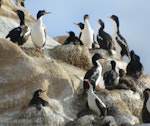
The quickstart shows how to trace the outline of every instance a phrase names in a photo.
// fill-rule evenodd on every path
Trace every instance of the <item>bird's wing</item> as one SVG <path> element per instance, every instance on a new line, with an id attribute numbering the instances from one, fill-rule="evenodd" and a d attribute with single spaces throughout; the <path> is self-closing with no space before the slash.
<path id="1" fill-rule="evenodd" d="M 47 106 L 49 103 L 45 100 L 41 98 L 39 98 L 41 103 L 43 106 Z"/>
<path id="2" fill-rule="evenodd" d="M 77 41 L 81 44 L 79 45 L 84 45 L 82 41 L 77 37 L 75 37 L 76 41 Z"/>
<path id="3" fill-rule="evenodd" d="M 45 39 L 46 39 L 46 27 L 44 24 L 43 26 L 45 37 Z M 45 42 L 44 42 L 42 47 L 44 47 L 46 43 L 46 41 L 47 40 L 45 40 Z"/>
<path id="4" fill-rule="evenodd" d="M 85 75 L 84 79 L 90 79 L 95 81 L 98 77 L 99 76 L 99 72 L 97 71 L 95 67 L 91 67 L 93 68 L 89 69 Z"/>
<path id="5" fill-rule="evenodd" d="M 69 44 L 70 42 L 69 38 L 67 38 L 64 43 L 63 45 Z"/>
<path id="6" fill-rule="evenodd" d="M 118 35 L 116 39 L 118 43 L 121 47 L 124 46 L 128 48 L 128 46 L 127 42 L 123 36 L 119 33 L 117 33 Z"/>
<path id="7" fill-rule="evenodd" d="M 79 39 L 81 40 L 82 30 L 79 35 Z"/>
<path id="8" fill-rule="evenodd" d="M 106 71 L 103 76 L 103 80 L 106 82 L 104 83 L 110 86 L 112 83 L 112 79 L 113 77 L 111 71 Z"/>
<path id="9" fill-rule="evenodd" d="M 101 100 L 96 98 L 95 100 L 96 104 L 98 107 L 100 111 L 102 116 L 106 116 L 107 114 L 107 110 L 106 106 Z"/>

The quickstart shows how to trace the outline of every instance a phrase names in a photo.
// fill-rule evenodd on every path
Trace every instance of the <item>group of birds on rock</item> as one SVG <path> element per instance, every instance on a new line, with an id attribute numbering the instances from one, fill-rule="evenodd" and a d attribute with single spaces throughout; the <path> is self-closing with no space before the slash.
<path id="1" fill-rule="evenodd" d="M 110 61 L 111 69 L 105 72 L 102 77 L 102 67 L 99 61 L 101 59 L 105 59 L 101 54 L 97 53 L 93 55 L 92 60 L 93 66 L 85 74 L 83 82 L 83 97 L 87 92 L 88 105 L 90 109 L 94 111 L 97 115 L 102 116 L 107 116 L 107 107 L 101 99 L 96 95 L 95 90 L 99 84 L 101 79 L 103 78 L 106 89 L 110 90 L 115 89 L 130 89 L 136 92 L 136 85 L 133 80 L 128 78 L 128 76 L 138 79 L 143 73 L 143 66 L 140 61 L 140 57 L 132 50 L 130 51 L 127 43 L 124 37 L 120 34 L 119 25 L 119 19 L 116 15 L 112 15 L 110 18 L 114 21 L 115 25 L 115 31 L 113 37 L 104 31 L 105 26 L 103 21 L 99 18 L 98 23 L 100 26 L 97 36 L 97 41 L 101 49 L 107 50 L 109 55 L 113 55 L 113 50 L 116 50 L 116 45 L 120 46 L 120 52 L 121 60 L 125 55 L 131 59 L 126 68 L 126 72 L 122 69 L 119 70 L 119 74 L 116 70 L 117 63 L 114 60 Z M 44 10 L 40 10 L 37 14 L 37 20 L 35 24 L 30 29 L 25 23 L 25 13 L 21 10 L 17 10 L 16 12 L 20 20 L 20 26 L 12 29 L 5 38 L 9 38 L 13 43 L 17 43 L 21 47 L 28 39 L 30 35 L 33 43 L 36 49 L 42 50 L 46 42 L 46 31 L 44 26 L 42 22 L 42 16 L 51 13 Z M 64 43 L 64 45 L 72 43 L 75 45 L 85 45 L 89 49 L 93 49 L 95 44 L 94 35 L 94 31 L 91 27 L 89 23 L 89 15 L 84 15 L 84 24 L 80 22 L 80 23 L 76 24 L 81 30 L 79 37 L 75 36 L 75 33 L 71 31 L 68 32 L 69 36 Z M 144 102 L 142 112 L 142 119 L 144 123 L 150 123 L 150 89 L 145 89 L 143 92 L 144 98 Z M 40 89 L 35 91 L 33 97 L 29 103 L 29 106 L 34 105 L 36 106 L 37 110 L 41 110 L 41 106 L 47 106 L 48 102 L 44 100 L 40 97 L 41 93 L 45 92 Z M 21 0 L 20 5 L 24 6 L 24 0 Z"/>
<path id="2" fill-rule="evenodd" d="M 115 25 L 114 24 L 115 28 L 113 36 L 109 35 L 108 33 L 104 31 L 105 26 L 104 22 L 100 19 L 98 19 L 98 23 L 100 26 L 98 33 L 96 39 L 97 37 L 97 43 L 95 40 L 94 30 L 92 29 L 90 24 L 89 21 L 89 15 L 87 14 L 83 16 L 84 20 L 84 23 L 80 22 L 81 23 L 75 23 L 73 24 L 77 25 L 80 29 L 81 30 L 78 38 L 82 41 L 82 42 L 88 49 L 92 49 L 95 48 L 95 44 L 98 43 L 100 48 L 106 50 L 111 57 L 115 51 L 119 53 L 120 53 L 121 58 L 122 60 L 124 56 L 130 57 L 130 53 L 129 49 L 128 44 L 125 39 L 120 33 L 119 26 L 119 18 L 115 15 L 110 16 L 110 18 L 114 21 Z M 72 41 L 68 41 L 67 39 L 67 44 L 71 43 Z M 73 37 L 70 34 L 68 38 L 71 38 Z M 74 42 L 73 44 L 75 45 Z M 73 32 L 72 30 L 71 32 Z M 69 39 L 71 40 L 73 39 Z M 72 40 L 74 41 L 76 40 Z M 66 45 L 66 42 L 65 43 Z"/>
<path id="3" fill-rule="evenodd" d="M 30 35 L 33 43 L 33 45 L 34 45 L 36 49 L 42 50 L 42 49 L 44 46 L 46 42 L 46 27 L 43 25 L 42 20 L 42 16 L 43 16 L 50 13 L 51 12 L 45 12 L 47 11 L 43 10 L 38 11 L 37 16 L 37 20 L 35 24 L 30 28 L 26 25 L 25 24 L 25 15 L 23 11 L 21 10 L 17 10 L 14 12 L 16 12 L 20 20 L 20 26 L 17 27 L 12 29 L 6 36 L 6 38 L 10 38 L 10 40 L 14 43 L 19 44 L 17 45 L 22 46 L 28 39 Z"/>
<path id="4" fill-rule="evenodd" d="M 93 55 L 92 59 L 93 65 L 85 74 L 83 81 L 83 91 L 82 96 L 86 96 L 86 92 L 87 94 L 87 101 L 89 109 L 90 109 L 96 114 L 101 117 L 103 117 L 107 115 L 108 113 L 108 109 L 106 104 L 97 96 L 96 89 L 97 87 L 101 87 L 101 81 L 100 83 L 101 78 L 104 80 L 105 88 L 109 90 L 116 89 L 122 89 L 129 90 L 129 89 L 135 92 L 137 91 L 136 86 L 137 86 L 133 78 L 128 76 L 124 69 L 119 69 L 119 73 L 117 73 L 116 68 L 116 61 L 112 60 L 110 62 L 111 66 L 111 70 L 105 72 L 103 76 L 102 75 L 102 67 L 100 62 L 98 61 L 100 60 L 105 59 L 101 54 L 97 53 Z M 141 109 L 142 115 L 142 119 L 143 123 L 150 123 L 150 89 L 148 88 L 143 91 L 144 101 L 143 105 L 143 109 Z M 138 58 L 139 60 L 139 58 L 136 54 L 136 58 Z"/>

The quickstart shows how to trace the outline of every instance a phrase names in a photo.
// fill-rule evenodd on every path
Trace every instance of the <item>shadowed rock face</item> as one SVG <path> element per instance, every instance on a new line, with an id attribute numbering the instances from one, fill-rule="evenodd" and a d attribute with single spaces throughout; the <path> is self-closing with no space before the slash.
<path id="1" fill-rule="evenodd" d="M 135 124 L 141 122 L 141 112 L 144 98 L 143 100 L 142 94 L 143 90 L 150 87 L 150 77 L 145 75 L 138 79 L 139 80 L 134 80 L 136 84 L 137 92 L 134 92 L 130 90 L 115 90 L 109 91 L 105 89 L 97 89 L 96 93 L 106 105 L 108 109 L 108 115 L 105 119 L 99 117 L 89 110 L 86 106 L 86 98 L 80 96 L 82 93 L 82 81 L 87 69 L 91 67 L 91 57 L 93 54 L 88 49 L 84 47 L 71 45 L 63 46 L 56 43 L 51 39 L 48 39 L 51 48 L 47 49 L 44 49 L 44 52 L 39 52 L 34 49 L 30 38 L 27 43 L 22 47 L 20 47 L 9 41 L 2 38 L 6 35 L 11 28 L 18 25 L 17 15 L 12 11 L 15 8 L 19 8 L 10 0 L 4 0 L 4 5 L 0 10 L 1 15 L 0 20 L 0 25 L 2 29 L 0 32 L 1 37 L 0 42 L 0 91 L 0 125 L 33 125 L 59 126 L 67 125 L 72 126 L 84 124 L 94 126 L 102 126 L 109 123 L 109 119 L 116 125 L 128 125 Z M 30 101 L 33 96 L 34 91 L 38 89 L 47 90 L 39 96 L 50 104 L 44 108 L 43 105 L 41 111 L 37 111 L 35 106 L 28 106 Z M 107 60 L 100 61 L 102 65 L 103 69 L 103 73 L 110 69 L 110 62 L 112 58 L 105 56 Z M 116 59 L 115 59 L 119 68 L 125 69 L 127 63 Z M 26 19 L 31 26 L 35 20 L 29 16 L 29 14 L 26 10 Z M 101 52 L 103 51 L 95 50 Z"/>

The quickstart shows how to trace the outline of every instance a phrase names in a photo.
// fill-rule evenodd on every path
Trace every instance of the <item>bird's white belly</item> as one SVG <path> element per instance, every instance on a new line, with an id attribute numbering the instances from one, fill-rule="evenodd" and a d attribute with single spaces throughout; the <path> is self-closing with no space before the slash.
<path id="1" fill-rule="evenodd" d="M 81 40 L 84 44 L 86 46 L 90 49 L 92 48 L 93 38 L 93 32 L 89 29 L 85 29 L 82 31 Z"/>
<path id="2" fill-rule="evenodd" d="M 146 103 L 146 107 L 149 113 L 150 113 L 150 97 L 149 97 Z"/>
<path id="3" fill-rule="evenodd" d="M 116 48 L 116 51 L 120 56 L 121 48 L 120 46 L 116 40 L 117 34 L 115 32 L 112 37 L 114 42 L 114 44 Z"/>
<path id="4" fill-rule="evenodd" d="M 90 109 L 94 111 L 97 115 L 100 115 L 100 111 L 96 104 L 95 100 L 95 96 L 94 98 L 93 94 L 88 94 L 88 104 Z"/>
<path id="5" fill-rule="evenodd" d="M 31 37 L 32 41 L 35 46 L 35 47 L 39 48 L 43 48 L 42 47 L 46 40 L 45 41 L 45 36 L 44 29 L 41 29 L 37 27 L 33 27 L 31 30 Z"/>

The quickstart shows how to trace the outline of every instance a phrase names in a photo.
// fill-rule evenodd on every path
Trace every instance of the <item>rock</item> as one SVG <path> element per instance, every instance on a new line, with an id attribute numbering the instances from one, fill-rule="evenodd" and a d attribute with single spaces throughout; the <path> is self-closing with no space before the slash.
<path id="1" fill-rule="evenodd" d="M 87 47 L 78 45 L 79 46 L 75 45 L 69 44 L 67 45 L 62 45 L 55 47 L 52 51 L 54 55 L 54 59 L 55 58 L 59 60 L 63 60 L 62 61 L 70 64 L 85 70 L 87 70 L 92 66 L 91 55 Z M 60 55 L 61 53 L 61 57 Z"/>

